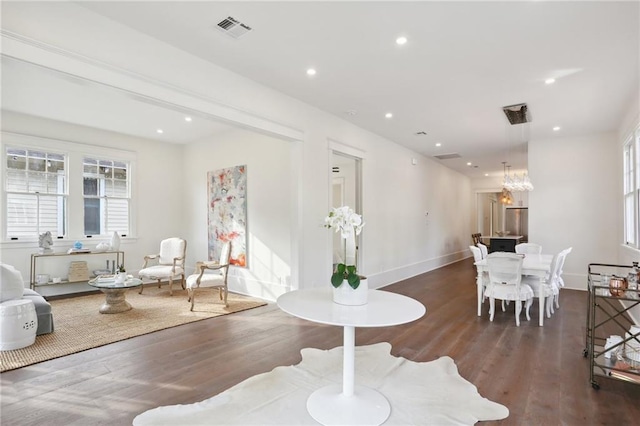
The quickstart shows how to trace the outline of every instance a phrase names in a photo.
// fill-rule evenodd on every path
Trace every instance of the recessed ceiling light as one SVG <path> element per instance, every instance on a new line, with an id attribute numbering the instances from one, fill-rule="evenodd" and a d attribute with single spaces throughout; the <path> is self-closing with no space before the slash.
<path id="1" fill-rule="evenodd" d="M 385 116 L 387 118 L 392 118 L 393 116 L 393 114 L 389 112 L 390 113 L 386 113 Z"/>
<path id="2" fill-rule="evenodd" d="M 484 176 L 487 177 L 489 176 L 489 173 L 485 173 Z"/>
<path id="3" fill-rule="evenodd" d="M 403 36 L 396 38 L 396 44 L 401 45 L 403 45 L 407 43 L 407 38 Z"/>
<path id="4" fill-rule="evenodd" d="M 190 122 L 192 121 L 192 118 L 188 116 L 186 116 L 185 119 L 185 121 Z"/>
<path id="5" fill-rule="evenodd" d="M 316 70 L 312 68 L 308 68 L 306 72 L 308 76 L 315 76 L 316 74 Z"/>
<path id="6" fill-rule="evenodd" d="M 553 78 L 549 78 L 545 80 L 545 84 L 549 85 L 555 83 L 556 80 Z"/>
<path id="7" fill-rule="evenodd" d="M 559 131 L 561 128 L 559 126 L 555 126 L 554 128 L 553 126 L 553 131 Z"/>
<path id="8" fill-rule="evenodd" d="M 467 162 L 467 166 L 471 166 L 473 164 L 471 162 Z"/>
<path id="9" fill-rule="evenodd" d="M 157 129 L 157 133 L 162 134 L 163 132 L 163 130 L 161 129 Z"/>
<path id="10" fill-rule="evenodd" d="M 442 144 L 440 143 L 436 143 L 435 146 L 437 147 L 441 147 Z"/>

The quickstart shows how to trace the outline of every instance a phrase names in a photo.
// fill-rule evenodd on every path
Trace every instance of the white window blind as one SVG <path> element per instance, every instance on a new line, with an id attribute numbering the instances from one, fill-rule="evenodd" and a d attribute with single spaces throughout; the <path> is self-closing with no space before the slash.
<path id="1" fill-rule="evenodd" d="M 125 162 L 89 157 L 85 157 L 83 161 L 83 169 L 84 223 L 85 235 L 100 235 L 109 234 L 115 231 L 122 235 L 127 235 L 129 231 L 130 197 L 129 165 Z"/>
<path id="2" fill-rule="evenodd" d="M 66 227 L 67 169 L 66 165 L 67 159 L 64 154 L 55 153 L 38 150 L 31 150 L 7 147 L 5 154 L 6 230 L 8 239 L 18 239 L 37 236 L 41 232 L 50 231 L 54 237 L 65 235 Z"/>

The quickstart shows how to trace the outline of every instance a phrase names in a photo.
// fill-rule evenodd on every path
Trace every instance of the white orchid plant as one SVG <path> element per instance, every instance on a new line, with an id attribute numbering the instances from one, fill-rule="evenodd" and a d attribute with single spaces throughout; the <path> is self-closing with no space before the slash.
<path id="1" fill-rule="evenodd" d="M 335 233 L 340 232 L 344 242 L 344 248 L 345 252 L 344 263 L 338 263 L 331 277 L 331 283 L 336 289 L 342 284 L 343 280 L 347 280 L 348 284 L 354 289 L 358 288 L 360 284 L 360 277 L 357 273 L 357 265 L 346 265 L 347 253 L 355 253 L 356 249 L 356 241 L 355 237 L 359 235 L 364 225 L 361 215 L 354 212 L 354 210 L 347 206 L 334 208 L 325 219 L 325 227 L 335 229 Z M 352 251 L 348 251 L 347 246 L 348 243 L 353 246 L 349 247 Z"/>

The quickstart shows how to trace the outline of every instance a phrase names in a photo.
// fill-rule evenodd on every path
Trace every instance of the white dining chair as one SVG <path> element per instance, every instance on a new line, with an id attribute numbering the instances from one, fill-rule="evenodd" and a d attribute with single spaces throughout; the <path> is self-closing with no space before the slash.
<path id="1" fill-rule="evenodd" d="M 478 298 L 478 316 L 480 316 L 481 310 L 481 306 L 484 302 L 485 298 L 484 295 L 484 291 L 488 283 L 488 273 L 483 271 L 479 283 L 476 279 L 476 284 L 480 287 L 482 287 L 478 289 L 478 294 L 483 296 Z M 474 263 L 482 260 L 482 256 L 481 252 L 479 248 L 471 245 L 469 248 L 473 255 L 474 259 Z M 476 273 L 479 273 L 477 266 L 476 268 Z"/>
<path id="2" fill-rule="evenodd" d="M 487 256 L 487 265 L 489 276 L 489 283 L 484 295 L 490 299 L 490 321 L 493 321 L 495 314 L 495 299 L 515 301 L 515 313 L 516 325 L 520 326 L 520 315 L 522 308 L 522 303 L 525 303 L 526 320 L 530 320 L 530 309 L 534 294 L 532 288 L 527 284 L 521 282 L 522 278 L 522 269 L 523 257 L 515 253 L 495 252 Z"/>
<path id="3" fill-rule="evenodd" d="M 532 243 L 520 243 L 515 246 L 515 252 L 519 254 L 541 254 L 542 252 L 542 247 L 540 244 Z"/>
<path id="4" fill-rule="evenodd" d="M 477 246 L 481 251 L 482 259 L 483 259 L 487 258 L 488 254 L 488 247 L 485 245 L 481 243 L 478 243 Z"/>
<path id="5" fill-rule="evenodd" d="M 547 318 L 550 318 L 552 313 L 554 313 L 553 305 L 555 298 L 559 293 L 558 274 L 560 260 L 562 252 L 555 255 L 552 260 L 549 274 L 542 280 L 540 278 L 531 276 L 523 276 L 522 282 L 529 285 L 534 290 L 534 297 L 538 297 L 538 303 L 544 303 Z M 542 298 L 540 295 L 540 289 L 542 289 Z"/>
<path id="6" fill-rule="evenodd" d="M 566 258 L 572 251 L 572 247 L 570 247 L 560 252 L 559 263 L 557 273 L 557 278 L 558 290 L 566 286 L 565 285 L 562 275 L 563 273 L 563 268 Z M 555 297 L 555 307 L 559 309 L 559 290 Z"/>

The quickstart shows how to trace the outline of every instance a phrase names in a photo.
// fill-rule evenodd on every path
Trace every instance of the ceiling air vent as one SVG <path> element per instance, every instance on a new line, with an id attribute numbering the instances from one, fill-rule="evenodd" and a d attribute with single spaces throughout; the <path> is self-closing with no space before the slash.
<path id="1" fill-rule="evenodd" d="M 531 115 L 529 111 L 526 103 L 516 104 L 517 105 L 506 106 L 502 108 L 505 114 L 511 125 L 521 124 L 526 123 L 531 121 Z"/>
<path id="2" fill-rule="evenodd" d="M 457 153 L 449 153 L 451 154 L 447 154 L 435 155 L 434 157 L 441 160 L 453 159 L 457 158 L 461 158 L 461 156 Z"/>
<path id="3" fill-rule="evenodd" d="M 217 28 L 224 33 L 236 39 L 237 39 L 249 32 L 252 31 L 252 28 L 230 16 L 220 21 L 217 25 Z"/>

